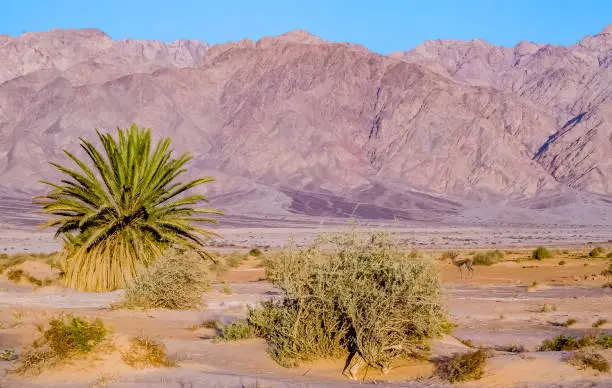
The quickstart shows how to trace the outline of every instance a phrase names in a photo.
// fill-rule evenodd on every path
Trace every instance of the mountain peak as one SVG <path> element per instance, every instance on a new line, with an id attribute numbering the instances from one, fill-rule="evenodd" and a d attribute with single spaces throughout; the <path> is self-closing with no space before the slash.
<path id="1" fill-rule="evenodd" d="M 310 44 L 318 44 L 325 43 L 327 41 L 305 30 L 301 29 L 296 29 L 276 36 L 275 38 L 278 39 L 297 43 Z"/>
<path id="2" fill-rule="evenodd" d="M 612 34 L 612 24 L 610 24 L 606 26 L 598 35 L 605 34 Z"/>

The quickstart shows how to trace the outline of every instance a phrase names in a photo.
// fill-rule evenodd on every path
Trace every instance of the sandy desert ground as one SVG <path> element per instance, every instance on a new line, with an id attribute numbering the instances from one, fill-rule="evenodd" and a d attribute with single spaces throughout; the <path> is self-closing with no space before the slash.
<path id="1" fill-rule="evenodd" d="M 396 387 L 430 387 L 447 386 L 444 382 L 430 378 L 434 365 L 424 361 L 397 362 L 387 376 L 369 368 L 356 383 L 341 376 L 344 360 L 321 361 L 291 369 L 280 367 L 268 357 L 263 340 L 251 340 L 229 343 L 216 341 L 214 330 L 200 327 L 203 321 L 212 319 L 226 322 L 244 316 L 247 305 L 278 296 L 278 292 L 266 281 L 259 259 L 251 257 L 216 281 L 212 290 L 203 296 L 204 307 L 198 310 L 177 312 L 164 310 L 138 311 L 110 308 L 121 299 L 122 291 L 106 293 L 84 293 L 53 286 L 38 288 L 24 282 L 15 284 L 0 274 L 0 348 L 11 348 L 19 352 L 37 336 L 36 325 L 62 313 L 101 318 L 117 339 L 143 334 L 162 340 L 178 363 L 175 368 L 134 370 L 122 363 L 116 354 L 100 355 L 95 360 L 83 361 L 28 379 L 0 372 L 0 387 L 141 387 L 350 387 L 368 383 Z M 483 242 L 484 231 L 474 228 L 455 234 L 452 230 L 438 231 L 437 236 L 456 236 L 469 246 L 473 240 L 479 248 L 462 248 L 464 254 L 491 246 L 491 240 L 500 240 L 505 256 L 502 262 L 489 266 L 477 266 L 475 276 L 462 280 L 457 270 L 448 260 L 438 260 L 443 282 L 444 298 L 452 320 L 457 326 L 451 335 L 434 341 L 432 345 L 432 357 L 466 351 L 471 346 L 488 348 L 492 353 L 483 379 L 459 386 L 472 387 L 612 387 L 612 376 L 588 370 L 579 370 L 568 364 L 566 352 L 537 352 L 543 340 L 563 333 L 580 336 L 591 329 L 591 325 L 600 318 L 612 321 L 612 289 L 601 287 L 606 279 L 599 273 L 608 266 L 609 259 L 588 257 L 589 245 L 554 239 L 562 234 L 520 232 L 524 239 L 558 243 L 553 258 L 540 261 L 529 260 L 531 248 L 509 245 L 511 233 L 486 233 L 489 239 Z M 287 231 L 255 229 L 229 230 L 229 246 L 214 248 L 222 251 L 245 250 L 239 246 L 271 245 L 270 250 L 287 238 Z M 0 250 L 25 252 L 52 251 L 58 247 L 48 235 L 4 231 L 0 241 Z M 423 240 L 422 254 L 438 258 L 445 248 L 430 248 L 428 243 L 444 247 L 445 238 L 432 242 L 436 231 L 424 228 L 419 231 L 404 231 L 399 238 L 410 236 L 413 247 Z M 28 261 L 18 266 L 38 278 L 53 277 L 56 271 L 41 261 Z M 604 235 L 583 233 L 581 237 L 606 242 Z M 306 242 L 315 231 L 299 234 L 294 230 L 297 240 Z M 579 321 L 570 327 L 559 326 L 570 317 Z M 0 361 L 0 369 L 10 369 L 16 362 Z M 231 287 L 231 294 L 222 292 L 222 281 Z M 612 333 L 612 324 L 606 323 L 600 330 Z M 525 352 L 515 353 L 507 350 L 521 345 Z M 553 306 L 555 311 L 540 312 L 544 305 Z M 610 360 L 612 351 L 603 352 Z"/>

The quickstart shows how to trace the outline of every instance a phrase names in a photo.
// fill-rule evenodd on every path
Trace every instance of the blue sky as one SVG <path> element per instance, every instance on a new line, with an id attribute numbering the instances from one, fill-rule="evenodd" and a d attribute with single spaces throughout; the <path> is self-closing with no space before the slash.
<path id="1" fill-rule="evenodd" d="M 436 0 L 351 0 L 238 0 L 234 1 L 184 0 L 163 1 L 159 0 L 0 0 L 0 33 L 15 35 L 28 31 L 40 31 L 55 28 L 72 28 L 97 27 L 116 39 L 131 38 L 170 41 L 182 38 L 203 40 L 213 44 L 245 38 L 257 39 L 263 36 L 274 35 L 298 28 L 307 30 L 327 40 L 360 43 L 374 51 L 385 53 L 412 48 L 427 39 L 464 39 L 481 38 L 496 44 L 512 46 L 522 40 L 568 45 L 574 43 L 585 35 L 598 33 L 608 24 L 612 24 L 612 0 L 569 1 L 565 0 Z"/>

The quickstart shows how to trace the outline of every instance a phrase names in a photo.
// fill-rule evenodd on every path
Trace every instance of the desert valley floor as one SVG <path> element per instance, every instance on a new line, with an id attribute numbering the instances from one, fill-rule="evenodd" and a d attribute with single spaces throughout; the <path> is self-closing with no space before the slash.
<path id="1" fill-rule="evenodd" d="M 485 347 L 492 352 L 483 379 L 459 386 L 474 387 L 610 387 L 612 383 L 609 374 L 577 369 L 566 362 L 568 352 L 547 352 L 537 351 L 543 340 L 562 334 L 581 336 L 590 331 L 593 323 L 600 319 L 612 320 L 612 288 L 601 288 L 606 279 L 601 273 L 610 263 L 605 257 L 593 258 L 587 254 L 595 246 L 601 246 L 608 252 L 612 246 L 602 228 L 554 229 L 426 228 L 400 228 L 389 224 L 389 228 L 404 243 L 437 260 L 441 272 L 444 300 L 455 328 L 451 334 L 432 343 L 432 358 L 465 351 L 470 347 Z M 123 364 L 115 353 L 99 356 L 94 360 L 80 361 L 34 378 L 19 378 L 9 374 L 0 374 L 0 387 L 89 387 L 98 386 L 121 387 L 349 387 L 376 382 L 381 386 L 404 387 L 442 387 L 448 384 L 430 377 L 434 365 L 424 361 L 407 361 L 395 363 L 387 376 L 373 369 L 362 372 L 358 383 L 341 376 L 344 360 L 322 361 L 290 369 L 282 368 L 269 358 L 264 340 L 250 340 L 227 343 L 215 339 L 215 330 L 202 327 L 202 323 L 210 319 L 227 322 L 245 315 L 247 305 L 279 296 L 277 291 L 267 282 L 259 258 L 250 257 L 216 279 L 212 290 L 204 295 L 202 309 L 182 312 L 161 310 L 135 311 L 111 308 L 121 298 L 122 290 L 108 293 L 88 293 L 69 290 L 54 285 L 38 288 L 23 282 L 16 284 L 0 274 L 0 348 L 14 348 L 18 353 L 36 337 L 37 324 L 61 313 L 101 318 L 119 342 L 123 338 L 143 334 L 162 340 L 179 365 L 172 368 L 134 370 Z M 226 240 L 213 249 L 223 252 L 246 252 L 253 246 L 267 247 L 264 256 L 280 248 L 291 235 L 299 243 L 310 240 L 321 229 L 261 228 L 221 230 Z M 498 248 L 504 252 L 504 260 L 491 266 L 476 266 L 474 277 L 462 279 L 455 266 L 439 257 L 451 246 L 464 254 Z M 13 230 L 0 234 L 0 249 L 4 252 L 51 252 L 59 248 L 49 235 Z M 53 277 L 55 271 L 41 260 L 31 260 L 18 265 L 37 278 Z M 531 250 L 538 245 L 545 245 L 552 249 L 554 257 L 540 261 L 530 260 Z M 0 361 L 0 369 L 10 369 L 15 362 Z M 599 330 L 612 333 L 612 324 L 606 323 Z M 570 327 L 562 326 L 570 317 L 578 321 Z M 610 350 L 604 350 L 605 357 L 612 357 Z M 231 294 L 221 288 L 231 287 Z"/>

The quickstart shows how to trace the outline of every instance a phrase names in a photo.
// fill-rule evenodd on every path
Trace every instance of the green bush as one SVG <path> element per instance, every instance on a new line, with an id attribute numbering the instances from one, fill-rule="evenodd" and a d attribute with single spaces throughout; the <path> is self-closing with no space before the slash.
<path id="1" fill-rule="evenodd" d="M 250 256 L 259 257 L 261 254 L 262 256 L 262 251 L 258 248 L 254 248 L 250 250 L 249 253 Z"/>
<path id="2" fill-rule="evenodd" d="M 189 252 L 175 250 L 168 252 L 126 288 L 123 306 L 129 308 L 140 308 L 144 309 L 163 308 L 179 310 L 196 308 L 200 304 L 202 295 L 209 287 L 207 275 L 207 264 L 194 252 Z"/>
<path id="3" fill-rule="evenodd" d="M 552 255 L 548 249 L 544 247 L 540 246 L 535 249 L 532 253 L 532 259 L 539 260 L 541 260 L 552 257 Z"/>
<path id="4" fill-rule="evenodd" d="M 480 349 L 475 351 L 454 355 L 453 357 L 439 361 L 436 366 L 436 375 L 453 383 L 480 379 L 484 373 L 484 369 L 486 364 L 486 354 L 484 350 Z"/>
<path id="5" fill-rule="evenodd" d="M 20 365 L 11 372 L 23 375 L 37 375 L 44 369 L 48 367 L 54 367 L 67 361 L 92 352 L 96 346 L 103 342 L 107 335 L 107 331 L 101 320 L 88 321 L 79 317 L 67 316 L 53 319 L 49 323 L 49 328 L 42 331 L 42 336 L 33 343 L 33 348 L 27 351 L 22 355 Z"/>
<path id="6" fill-rule="evenodd" d="M 319 237 L 314 243 L 304 248 L 297 248 L 292 244 L 279 254 L 265 261 L 267 278 L 283 292 L 283 300 L 264 303 L 249 311 L 247 319 L 255 334 L 266 339 L 269 353 L 282 366 L 294 366 L 301 362 L 316 359 L 359 354 L 365 364 L 386 368 L 394 358 L 404 355 L 415 355 L 427 340 L 442 333 L 447 318 L 441 302 L 438 269 L 432 261 L 419 259 L 407 260 L 387 233 L 374 233 L 363 236 L 354 231 Z"/>
<path id="7" fill-rule="evenodd" d="M 474 257 L 474 265 L 484 265 L 488 266 L 497 263 L 505 255 L 499 249 L 494 251 L 490 251 L 477 253 Z"/>

